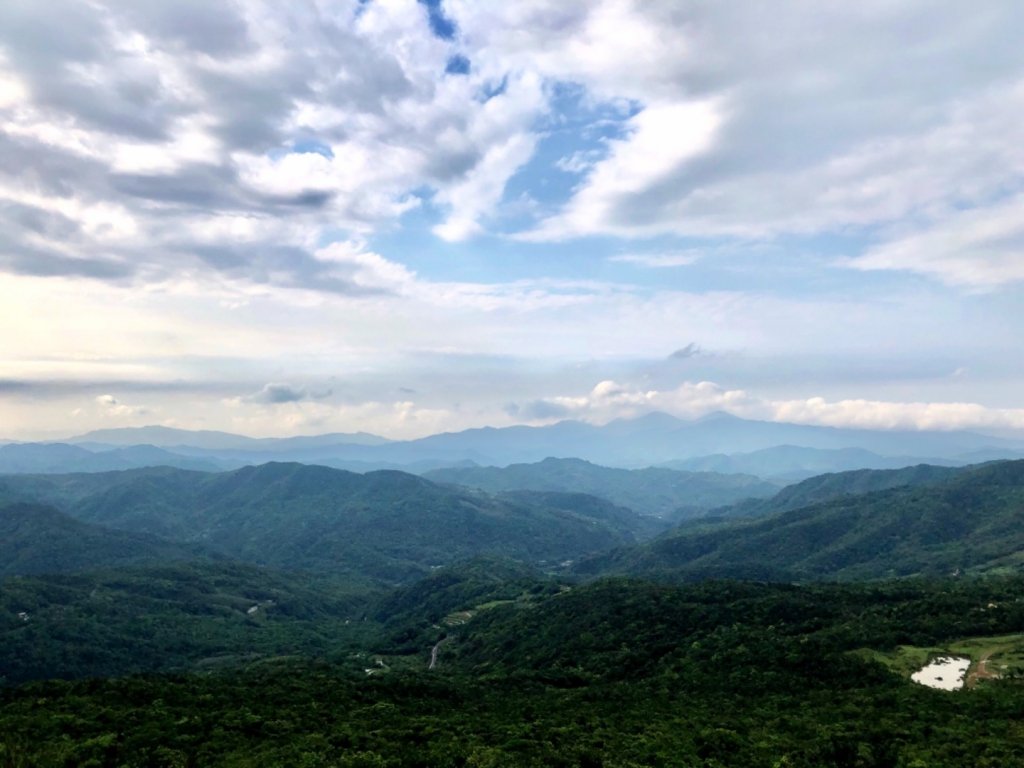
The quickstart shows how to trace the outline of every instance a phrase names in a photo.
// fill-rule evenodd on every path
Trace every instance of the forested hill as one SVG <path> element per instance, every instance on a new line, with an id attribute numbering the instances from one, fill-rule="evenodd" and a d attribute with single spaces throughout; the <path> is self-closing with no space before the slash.
<path id="1" fill-rule="evenodd" d="M 478 491 L 442 486 L 404 472 L 382 471 L 360 474 L 316 466 L 273 463 L 224 473 L 202 473 L 165 469 L 91 475 L 4 478 L 9 494 L 44 499 L 81 520 L 119 530 L 157 535 L 175 541 L 196 544 L 238 560 L 290 569 L 332 570 L 366 575 L 389 582 L 403 582 L 424 575 L 432 567 L 488 552 L 532 562 L 556 562 L 635 541 L 634 533 L 648 531 L 649 522 L 632 512 L 592 498 L 500 498 Z"/>
<path id="2" fill-rule="evenodd" d="M 548 458 L 533 464 L 514 464 L 507 467 L 463 467 L 434 470 L 423 475 L 434 481 L 473 487 L 493 492 L 516 490 L 552 491 L 585 493 L 601 497 L 641 513 L 672 518 L 734 503 L 742 499 L 754 497 L 761 498 L 772 495 L 778 490 L 778 486 L 750 475 L 684 471 L 662 468 L 649 468 L 632 470 L 604 467 L 579 459 Z"/>
<path id="3" fill-rule="evenodd" d="M 754 517 L 771 515 L 843 497 L 907 486 L 920 486 L 938 483 L 954 477 L 965 469 L 923 464 L 889 470 L 861 469 L 817 475 L 785 487 L 769 498 L 760 499 L 752 498 L 740 501 L 728 509 L 717 509 L 713 513 L 736 517 Z"/>
<path id="4" fill-rule="evenodd" d="M 147 563 L 207 559 L 207 554 L 199 545 L 170 542 L 148 534 L 113 530 L 77 520 L 49 506 L 29 503 L 0 503 L 0 576 L 35 574 Z"/>
<path id="5" fill-rule="evenodd" d="M 752 521 L 724 525 L 708 530 L 675 530 L 650 543 L 594 557 L 576 565 L 577 572 L 584 575 L 622 573 L 669 578 L 698 578 L 710 575 L 729 575 L 779 579 L 848 579 L 1009 569 L 1018 570 L 1024 562 L 1024 460 L 983 465 L 959 472 L 941 482 L 919 486 L 906 486 L 839 498 Z"/>
<path id="6" fill-rule="evenodd" d="M 475 674 L 508 674 L 528 671 L 534 675 L 631 680 L 657 675 L 686 657 L 715 665 L 724 678 L 736 664 L 760 668 L 765 680 L 807 675 L 800 685 L 827 686 L 826 671 L 819 665 L 803 670 L 788 667 L 787 658 L 793 638 L 823 654 L 866 647 L 893 648 L 899 644 L 930 645 L 951 637 L 1014 632 L 1024 628 L 1024 603 L 1019 598 L 1020 576 L 1000 579 L 929 582 L 922 580 L 873 584 L 814 584 L 802 585 L 720 581 L 675 585 L 608 579 L 562 591 L 524 606 L 510 601 L 480 613 L 464 630 L 455 630 L 458 660 Z M 749 687 L 751 670 L 744 672 Z M 999 609 L 983 610 L 992 603 Z"/>
<path id="7" fill-rule="evenodd" d="M 318 656 L 343 652 L 370 627 L 361 620 L 372 592 L 366 586 L 300 574 L 280 573 L 237 563 L 210 562 L 162 563 L 70 574 L 52 574 L 4 579 L 0 593 L 0 687 L 35 679 L 116 676 L 146 672 L 199 671 L 238 666 L 268 656 L 291 654 Z"/>

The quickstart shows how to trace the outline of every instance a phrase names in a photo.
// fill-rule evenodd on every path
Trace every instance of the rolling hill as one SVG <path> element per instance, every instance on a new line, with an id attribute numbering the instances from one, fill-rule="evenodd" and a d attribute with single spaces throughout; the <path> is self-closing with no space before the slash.
<path id="1" fill-rule="evenodd" d="M 201 546 L 242 561 L 291 569 L 309 569 L 362 574 L 390 582 L 406 581 L 427 573 L 430 568 L 488 552 L 533 562 L 558 562 L 628 543 L 648 529 L 649 522 L 632 512 L 589 497 L 503 498 L 477 491 L 441 486 L 413 475 L 388 470 L 363 475 L 318 466 L 272 463 L 218 474 L 161 469 L 90 475 L 5 477 L 8 493 L 51 503 L 83 521 Z"/>
<path id="2" fill-rule="evenodd" d="M 817 475 L 785 487 L 768 499 L 746 499 L 737 503 L 730 508 L 715 510 L 718 515 L 736 517 L 762 517 L 845 497 L 906 486 L 920 486 L 938 483 L 955 477 L 963 469 L 929 465 L 918 465 L 892 470 L 876 470 L 866 469 Z"/>
<path id="3" fill-rule="evenodd" d="M 252 662 L 267 656 L 294 654 L 317 657 L 342 649 L 371 629 L 361 621 L 369 595 L 355 592 L 349 587 L 301 575 L 278 573 L 236 563 L 164 563 L 158 565 L 5 579 L 0 584 L 0 684 L 50 677 L 67 678 L 162 671 L 211 670 Z"/>
<path id="4" fill-rule="evenodd" d="M 0 576 L 63 572 L 146 563 L 204 559 L 208 556 L 201 547 L 162 540 L 149 534 L 118 531 L 77 520 L 51 507 L 27 503 L 0 504 Z"/>
<path id="5" fill-rule="evenodd" d="M 685 472 L 662 468 L 651 468 L 632 470 L 604 467 L 579 459 L 561 459 L 549 457 L 538 463 L 511 465 L 507 467 L 471 467 L 440 469 L 427 473 L 423 476 L 434 481 L 479 488 L 491 492 L 523 490 L 585 493 L 604 498 L 644 514 L 673 519 L 685 514 L 696 514 L 702 510 L 730 504 L 751 497 L 766 497 L 777 492 L 779 487 L 748 475 L 725 475 L 709 472 Z"/>

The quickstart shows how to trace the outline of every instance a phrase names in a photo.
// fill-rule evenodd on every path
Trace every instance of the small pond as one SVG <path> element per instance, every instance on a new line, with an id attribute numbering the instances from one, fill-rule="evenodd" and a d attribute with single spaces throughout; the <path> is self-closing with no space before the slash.
<path id="1" fill-rule="evenodd" d="M 970 658 L 949 656 L 941 656 L 935 658 L 927 665 L 910 677 L 914 682 L 934 688 L 944 690 L 957 690 L 963 687 L 966 674 L 971 662 Z"/>

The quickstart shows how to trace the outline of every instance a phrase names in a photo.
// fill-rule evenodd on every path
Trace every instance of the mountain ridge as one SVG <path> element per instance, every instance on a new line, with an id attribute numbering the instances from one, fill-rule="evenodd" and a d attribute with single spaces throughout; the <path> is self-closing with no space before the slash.
<path id="1" fill-rule="evenodd" d="M 440 469 L 425 473 L 424 477 L 435 481 L 480 488 L 493 493 L 521 490 L 573 492 L 586 493 L 601 497 L 644 514 L 670 519 L 729 504 L 751 497 L 766 497 L 776 493 L 779 487 L 749 475 L 683 471 L 664 468 L 625 469 L 601 466 L 582 459 L 546 457 L 543 461 L 526 464 L 513 464 L 506 467 L 471 467 Z"/>
<path id="2" fill-rule="evenodd" d="M 221 473 L 202 473 L 166 468 L 94 475 L 8 476 L 2 479 L 6 495 L 53 505 L 84 522 L 201 546 L 220 555 L 251 563 L 291 569 L 366 574 L 387 583 L 406 581 L 429 572 L 431 567 L 482 554 L 516 557 L 529 562 L 558 562 L 637 540 L 636 536 L 654 532 L 641 516 L 595 497 L 562 495 L 557 498 L 493 496 L 484 492 L 438 485 L 416 475 L 390 470 L 359 474 L 326 467 L 274 462 Z"/>
<path id="3" fill-rule="evenodd" d="M 279 438 L 254 438 L 213 431 L 192 432 L 164 427 L 148 427 L 97 431 L 69 438 L 72 443 L 95 449 L 104 447 L 99 437 L 119 444 L 145 442 L 189 456 L 207 459 L 226 467 L 277 460 L 361 468 L 420 466 L 430 468 L 468 462 L 496 466 L 537 462 L 549 456 L 575 457 L 606 466 L 625 468 L 653 466 L 719 453 L 742 454 L 788 445 L 821 450 L 859 449 L 886 457 L 927 457 L 964 462 L 963 457 L 974 453 L 992 458 L 1010 458 L 1024 448 L 1024 435 L 1017 439 L 966 431 L 872 430 L 750 420 L 719 412 L 686 421 L 659 411 L 634 418 L 614 420 L 600 426 L 570 419 L 539 426 L 481 427 L 435 434 L 415 439 L 391 441 L 363 433 L 341 433 Z"/>
<path id="4" fill-rule="evenodd" d="M 574 566 L 577 573 L 584 576 L 619 575 L 665 579 L 697 579 L 712 576 L 781 580 L 872 579 L 918 575 L 937 576 L 963 572 L 1018 571 L 1024 568 L 1024 461 L 1004 461 L 951 471 L 945 478 L 850 495 L 843 495 L 769 515 L 697 530 L 677 529 L 649 543 L 597 555 Z"/>

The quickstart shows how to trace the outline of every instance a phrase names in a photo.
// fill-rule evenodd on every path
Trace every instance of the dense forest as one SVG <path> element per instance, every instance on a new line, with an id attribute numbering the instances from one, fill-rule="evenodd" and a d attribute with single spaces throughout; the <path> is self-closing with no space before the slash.
<path id="1" fill-rule="evenodd" d="M 578 587 L 535 580 L 510 565 L 509 580 L 487 576 L 501 564 L 476 563 L 379 601 L 360 637 L 342 634 L 318 646 L 303 642 L 337 622 L 330 610 L 296 619 L 306 629 L 266 628 L 280 640 L 276 648 L 223 631 L 222 643 L 248 645 L 251 655 L 224 667 L 195 662 L 191 673 L 27 683 L 0 691 L 0 751 L 5 765 L 630 766 L 650 765 L 809 766 L 1007 766 L 1024 760 L 1024 688 L 1016 678 L 1022 667 L 959 692 L 935 691 L 913 683 L 885 658 L 901 647 L 942 648 L 959 637 L 1004 635 L 1024 630 L 1023 581 L 1019 578 L 807 587 L 731 582 L 673 586 L 611 580 Z M 400 627 L 379 617 L 395 616 L 419 642 L 402 648 Z M 184 630 L 199 626 L 169 612 L 159 619 Z M 118 654 L 128 665 L 132 642 Z M 434 646 L 438 664 L 428 668 Z"/>

